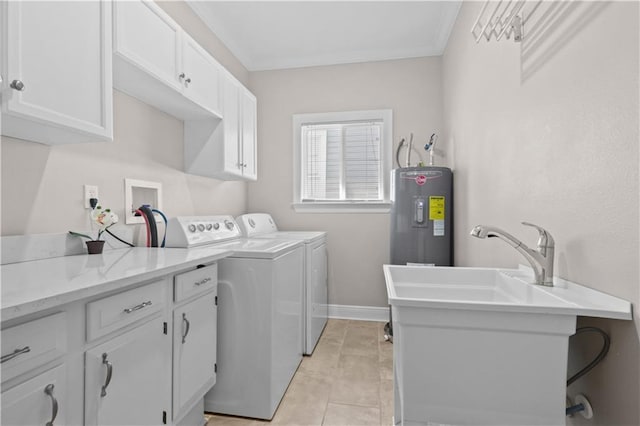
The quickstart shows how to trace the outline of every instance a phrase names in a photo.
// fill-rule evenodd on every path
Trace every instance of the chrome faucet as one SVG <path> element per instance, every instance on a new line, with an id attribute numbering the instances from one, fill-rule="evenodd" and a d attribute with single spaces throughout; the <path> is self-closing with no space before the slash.
<path id="1" fill-rule="evenodd" d="M 471 231 L 470 235 L 479 238 L 485 238 L 498 237 L 513 247 L 525 257 L 531 265 L 535 275 L 536 284 L 547 286 L 553 286 L 554 241 L 550 233 L 541 227 L 527 222 L 522 222 L 523 225 L 534 227 L 539 231 L 539 238 L 537 244 L 537 250 L 533 250 L 516 238 L 501 229 L 489 226 L 479 225 L 475 226 Z"/>

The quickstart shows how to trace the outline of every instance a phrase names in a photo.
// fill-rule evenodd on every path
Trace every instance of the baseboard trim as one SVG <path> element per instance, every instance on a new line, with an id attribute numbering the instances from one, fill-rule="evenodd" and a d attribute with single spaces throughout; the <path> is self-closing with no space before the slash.
<path id="1" fill-rule="evenodd" d="M 342 319 L 385 322 L 389 321 L 389 307 L 383 307 L 358 306 L 350 305 L 342 305 L 328 304 L 328 314 L 329 318 Z"/>

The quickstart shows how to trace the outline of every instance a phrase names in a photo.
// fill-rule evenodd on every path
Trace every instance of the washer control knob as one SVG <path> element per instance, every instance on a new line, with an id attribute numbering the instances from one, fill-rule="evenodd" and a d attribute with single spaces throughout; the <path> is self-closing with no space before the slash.
<path id="1" fill-rule="evenodd" d="M 227 229 L 232 230 L 234 227 L 234 225 L 232 221 L 226 220 L 225 221 L 225 225 Z"/>
<path id="2" fill-rule="evenodd" d="M 206 225 L 206 229 L 207 231 L 211 231 L 213 227 L 214 226 L 210 223 L 207 223 Z"/>
<path id="3" fill-rule="evenodd" d="M 205 225 L 203 224 L 199 224 L 197 227 L 200 232 L 203 232 L 205 229 Z"/>
<path id="4" fill-rule="evenodd" d="M 194 224 L 190 224 L 188 227 L 189 231 L 193 233 L 194 232 L 196 231 L 196 225 Z"/>
<path id="5" fill-rule="evenodd" d="M 220 224 L 216 222 L 216 223 L 213 224 L 213 226 L 214 230 L 218 230 L 220 226 Z"/>

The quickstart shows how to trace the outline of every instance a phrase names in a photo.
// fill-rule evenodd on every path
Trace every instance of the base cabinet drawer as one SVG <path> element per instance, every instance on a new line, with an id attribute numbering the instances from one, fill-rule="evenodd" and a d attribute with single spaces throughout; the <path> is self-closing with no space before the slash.
<path id="1" fill-rule="evenodd" d="M 12 388 L 1 393 L 1 403 L 2 409 L 0 419 L 0 423 L 6 426 L 23 425 L 27 426 L 51 424 L 56 425 L 66 425 L 66 370 L 64 364 L 46 371 Z"/>
<path id="2" fill-rule="evenodd" d="M 167 416 L 171 394 L 170 388 L 171 349 L 169 337 L 163 333 L 163 318 L 157 318 L 85 352 L 85 425 L 160 425 Z"/>
<path id="3" fill-rule="evenodd" d="M 174 299 L 176 303 L 187 299 L 195 295 L 209 291 L 217 287 L 217 264 L 214 264 L 206 266 L 197 268 L 198 269 L 175 275 L 174 282 Z"/>
<path id="4" fill-rule="evenodd" d="M 28 371 L 43 365 L 65 354 L 67 350 L 67 327 L 66 316 L 64 312 L 51 315 L 2 330 L 1 334 L 2 348 L 1 368 L 2 383 Z"/>
<path id="5" fill-rule="evenodd" d="M 167 286 L 164 280 L 152 283 L 91 302 L 87 304 L 87 340 L 90 341 L 106 335 L 112 332 L 129 325 L 163 310 L 166 305 L 166 296 Z"/>

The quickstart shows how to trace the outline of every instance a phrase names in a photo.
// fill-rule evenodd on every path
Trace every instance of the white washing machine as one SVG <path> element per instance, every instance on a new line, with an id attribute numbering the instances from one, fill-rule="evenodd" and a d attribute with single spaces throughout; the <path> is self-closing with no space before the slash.
<path id="1" fill-rule="evenodd" d="M 303 354 L 311 355 L 327 322 L 328 314 L 328 269 L 326 239 L 326 232 L 312 231 L 279 231 L 273 219 L 269 214 L 261 213 L 253 213 L 239 216 L 236 221 L 245 237 L 259 239 L 298 240 L 304 242 L 305 249 L 304 262 L 303 313 Z"/>
<path id="2" fill-rule="evenodd" d="M 215 385 L 205 396 L 205 410 L 211 412 L 263 419 L 271 419 L 301 361 L 302 294 L 304 247 L 300 240 L 262 240 L 242 238 L 240 230 L 231 216 L 213 216 L 209 217 L 186 217 L 174 218 L 168 223 L 167 246 L 175 246 L 185 241 L 193 243 L 185 247 L 214 244 L 216 248 L 232 250 L 234 254 L 218 261 L 218 285 L 217 380 Z M 225 230 L 223 239 L 213 236 L 219 228 Z M 179 243 L 174 243 L 173 233 L 183 234 Z"/>

